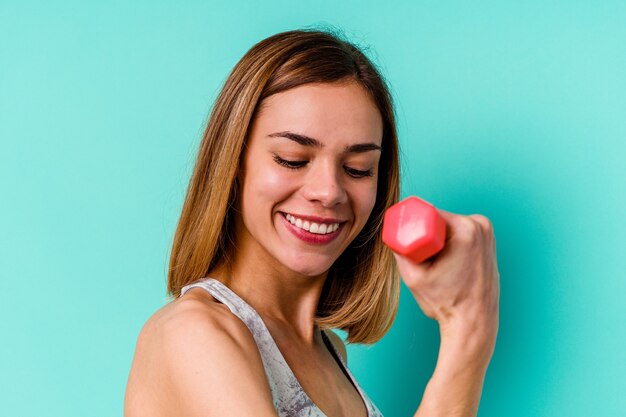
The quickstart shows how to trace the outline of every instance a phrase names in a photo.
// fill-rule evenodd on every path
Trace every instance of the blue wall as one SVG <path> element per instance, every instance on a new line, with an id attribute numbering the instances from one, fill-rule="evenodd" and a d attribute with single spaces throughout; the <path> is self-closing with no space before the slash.
<path id="1" fill-rule="evenodd" d="M 284 1 L 219 3 L 199 2 L 45 2 L 0 0 L 0 274 L 4 296 L 0 304 L 0 414 L 8 416 L 121 416 L 124 391 L 137 334 L 146 319 L 164 303 L 168 252 L 197 146 L 213 99 L 232 66 L 254 43 L 277 32 L 325 22 L 342 28 L 351 39 L 365 46 L 389 80 L 396 100 L 404 162 L 403 195 L 415 194 L 450 212 L 486 214 L 495 224 L 501 279 L 501 321 L 496 350 L 487 375 L 479 416 L 625 416 L 626 410 L 626 248 L 624 243 L 626 200 L 626 3 L 615 1 L 451 2 L 447 1 L 349 2 L 319 1 L 309 6 Z M 386 417 L 413 415 L 435 363 L 439 339 L 436 323 L 426 318 L 404 286 L 398 318 L 388 335 L 374 347 L 349 346 L 349 366 Z"/>

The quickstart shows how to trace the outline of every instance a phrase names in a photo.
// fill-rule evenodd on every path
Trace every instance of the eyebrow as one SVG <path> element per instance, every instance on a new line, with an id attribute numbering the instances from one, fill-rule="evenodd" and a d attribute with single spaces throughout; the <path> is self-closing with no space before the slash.
<path id="1" fill-rule="evenodd" d="M 289 139 L 296 142 L 301 145 L 311 147 L 321 148 L 325 146 L 319 141 L 311 137 L 289 131 L 283 131 L 270 134 L 268 137 L 281 137 Z M 360 143 L 347 146 L 343 149 L 345 153 L 362 153 L 376 150 L 381 151 L 381 146 L 374 143 Z"/>

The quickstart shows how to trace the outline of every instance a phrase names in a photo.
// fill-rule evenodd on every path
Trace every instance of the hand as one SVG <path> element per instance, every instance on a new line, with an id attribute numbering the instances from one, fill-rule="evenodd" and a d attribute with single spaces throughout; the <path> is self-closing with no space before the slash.
<path id="1" fill-rule="evenodd" d="M 444 248 L 436 255 L 418 264 L 405 257 L 394 252 L 401 277 L 415 298 L 420 307 L 427 316 L 438 321 L 442 333 L 473 333 L 474 340 L 478 329 L 481 337 L 480 342 L 493 346 L 497 332 L 499 301 L 499 274 L 497 264 L 495 238 L 492 225 L 488 218 L 482 215 L 459 215 L 438 209 L 438 211 L 446 221 L 446 240 Z"/>

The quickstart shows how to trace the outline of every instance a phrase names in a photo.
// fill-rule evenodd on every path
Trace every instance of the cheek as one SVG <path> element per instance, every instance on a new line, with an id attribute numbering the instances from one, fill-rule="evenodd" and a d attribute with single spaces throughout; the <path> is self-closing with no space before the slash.
<path id="1" fill-rule="evenodd" d="M 376 200 L 377 190 L 377 186 L 375 182 L 372 184 L 365 184 L 353 193 L 353 198 L 355 210 L 358 211 L 361 218 L 361 223 L 364 225 L 372 210 L 375 204 Z"/>
<path id="2" fill-rule="evenodd" d="M 258 201 L 261 199 L 266 203 L 272 204 L 281 200 L 291 192 L 294 185 L 294 181 L 289 179 L 289 176 L 273 167 L 266 166 L 262 169 L 258 169 L 250 172 L 248 189 L 243 192 L 248 195 L 248 199 Z"/>

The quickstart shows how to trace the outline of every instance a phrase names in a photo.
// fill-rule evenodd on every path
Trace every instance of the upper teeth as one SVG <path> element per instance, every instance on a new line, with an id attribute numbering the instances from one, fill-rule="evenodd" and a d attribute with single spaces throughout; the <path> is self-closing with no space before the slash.
<path id="1" fill-rule="evenodd" d="M 315 234 L 324 234 L 331 233 L 335 231 L 339 228 L 339 223 L 328 224 L 324 223 L 319 223 L 311 222 L 297 218 L 289 214 L 285 214 L 288 221 L 297 227 L 305 230 Z"/>

